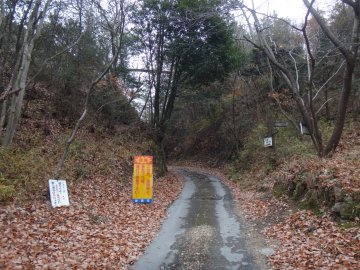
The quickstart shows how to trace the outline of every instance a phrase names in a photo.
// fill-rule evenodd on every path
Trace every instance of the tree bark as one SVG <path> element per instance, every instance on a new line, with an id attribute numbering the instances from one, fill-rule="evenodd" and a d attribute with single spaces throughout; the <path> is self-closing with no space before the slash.
<path id="1" fill-rule="evenodd" d="M 313 7 L 314 0 L 310 1 L 304 0 L 303 1 L 308 10 L 305 20 L 305 26 L 301 29 L 295 29 L 302 31 L 304 36 L 306 47 L 310 58 L 308 88 L 308 101 L 306 104 L 300 93 L 299 85 L 290 71 L 278 61 L 263 35 L 262 31 L 259 29 L 260 23 L 257 17 L 255 10 L 247 8 L 251 13 L 254 19 L 256 32 L 259 40 L 259 44 L 245 37 L 245 39 L 259 49 L 263 51 L 272 64 L 280 70 L 282 75 L 292 92 L 300 112 L 309 129 L 314 146 L 319 156 L 326 156 L 335 150 L 339 143 L 343 130 L 345 122 L 347 109 L 352 88 L 352 81 L 358 53 L 360 29 L 360 0 L 353 1 L 347 0 L 343 0 L 343 3 L 347 4 L 353 8 L 354 14 L 354 20 L 352 32 L 352 42 L 349 49 L 336 37 L 319 14 Z M 346 63 L 343 79 L 343 87 L 340 100 L 338 104 L 337 115 L 335 125 L 331 137 L 324 147 L 322 140 L 322 136 L 318 124 L 313 102 L 313 93 L 312 84 L 313 71 L 315 67 L 315 60 L 311 54 L 310 45 L 306 32 L 307 18 L 310 12 L 312 14 L 322 30 L 327 37 L 341 53 Z"/>
<path id="2" fill-rule="evenodd" d="M 5 147 L 11 144 L 21 116 L 21 111 L 26 89 L 26 82 L 31 61 L 31 56 L 35 40 L 40 36 L 44 21 L 45 16 L 49 7 L 51 0 L 46 1 L 42 10 L 41 9 L 42 0 L 37 0 L 34 5 L 29 20 L 27 24 L 27 28 L 24 35 L 22 47 L 17 56 L 17 63 L 13 72 L 12 77 L 6 91 L 7 92 L 16 91 L 10 98 L 9 112 L 7 120 L 6 132 L 2 142 Z"/>
<path id="3" fill-rule="evenodd" d="M 350 1 L 343 0 L 344 3 L 349 5 L 353 8 L 354 14 L 354 20 L 352 32 L 352 42 L 349 49 L 344 46 L 331 31 L 318 13 L 309 3 L 307 0 L 302 0 L 309 9 L 323 31 L 330 40 L 343 55 L 346 62 L 346 66 L 343 78 L 343 87 L 340 100 L 338 104 L 337 115 L 334 129 L 331 136 L 322 153 L 323 156 L 328 155 L 335 150 L 339 143 L 344 127 L 349 99 L 351 92 L 353 75 L 357 59 L 359 45 L 360 25 L 360 0 Z"/>

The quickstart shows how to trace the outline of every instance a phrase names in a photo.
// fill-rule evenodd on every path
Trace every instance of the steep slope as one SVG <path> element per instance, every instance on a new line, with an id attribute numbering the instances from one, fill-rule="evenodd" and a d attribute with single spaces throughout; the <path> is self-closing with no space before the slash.
<path id="1" fill-rule="evenodd" d="M 164 219 L 167 206 L 174 200 L 181 189 L 183 183 L 172 173 L 163 178 L 154 178 L 154 203 L 150 205 L 133 204 L 131 200 L 133 155 L 151 155 L 153 147 L 145 126 L 141 123 L 125 124 L 114 124 L 91 113 L 85 122 L 71 147 L 61 178 L 67 180 L 71 206 L 52 209 L 50 204 L 47 189 L 48 180 L 52 178 L 57 163 L 62 153 L 64 143 L 70 134 L 74 119 L 59 115 L 53 94 L 40 83 L 28 98 L 24 110 L 24 114 L 12 148 L 0 148 L 0 191 L 2 204 L 0 208 L 0 229 L 3 233 L 0 242 L 1 249 L 0 260 L 1 269 L 58 269 L 62 268 L 83 269 L 127 269 L 150 242 Z"/>

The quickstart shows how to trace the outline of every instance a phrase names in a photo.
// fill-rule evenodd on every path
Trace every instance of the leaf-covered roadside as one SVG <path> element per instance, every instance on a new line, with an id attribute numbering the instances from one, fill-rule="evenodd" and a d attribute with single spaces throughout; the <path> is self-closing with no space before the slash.
<path id="1" fill-rule="evenodd" d="M 83 181 L 75 186 L 70 187 L 70 194 L 71 206 L 53 209 L 48 201 L 38 201 L 22 206 L 11 205 L 0 208 L 0 228 L 2 235 L 0 242 L 1 251 L 0 256 L 0 269 L 124 269 L 128 269 L 154 237 L 166 215 L 167 206 L 175 199 L 181 190 L 182 184 L 181 180 L 172 173 L 167 176 L 154 181 L 154 203 L 150 205 L 135 204 L 131 203 L 131 186 L 130 182 L 123 184 L 114 177 L 104 178 L 99 177 L 90 181 Z"/>
<path id="2" fill-rule="evenodd" d="M 269 258 L 270 263 L 272 264 L 274 269 L 360 269 L 360 232 L 359 228 L 353 228 L 345 229 L 339 226 L 327 215 L 318 217 L 309 211 L 300 211 L 293 214 L 286 220 L 265 230 L 265 235 L 281 240 L 282 244 L 277 253 Z"/>
<path id="3" fill-rule="evenodd" d="M 239 207 L 244 211 L 246 219 L 250 220 L 256 224 L 264 220 L 270 224 L 262 232 L 268 237 L 273 239 L 280 240 L 280 247 L 275 254 L 269 257 L 269 262 L 274 269 L 355 269 L 360 269 L 360 227 L 347 228 L 341 227 L 338 223 L 334 222 L 328 214 L 317 216 L 310 211 L 299 211 L 292 214 L 282 222 L 278 223 L 279 215 L 286 210 L 289 210 L 289 206 L 285 203 L 276 199 L 264 200 L 259 193 L 252 191 L 242 191 L 235 187 L 232 187 L 238 190 L 234 193 L 239 202 Z"/>
<path id="4" fill-rule="evenodd" d="M 359 220 L 355 221 L 354 226 L 350 228 L 345 228 L 334 221 L 328 213 L 318 216 L 309 211 L 300 211 L 294 210 L 286 201 L 269 196 L 264 196 L 264 192 L 259 192 L 254 189 L 243 190 L 238 183 L 231 181 L 225 176 L 217 170 L 211 169 L 201 170 L 215 175 L 231 188 L 235 201 L 246 219 L 258 229 L 261 229 L 261 233 L 270 239 L 279 241 L 279 246 L 275 254 L 268 257 L 268 262 L 273 269 L 277 270 L 300 269 L 346 269 L 351 270 L 360 269 L 360 233 Z"/>

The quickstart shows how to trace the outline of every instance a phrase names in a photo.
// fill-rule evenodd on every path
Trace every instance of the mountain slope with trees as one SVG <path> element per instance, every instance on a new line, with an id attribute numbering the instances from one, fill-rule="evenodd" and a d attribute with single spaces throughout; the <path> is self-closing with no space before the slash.
<path id="1" fill-rule="evenodd" d="M 284 236 L 286 229 L 302 229 L 300 239 L 329 238 L 326 250 L 291 249 L 302 254 L 302 263 L 310 258 L 310 254 L 328 254 L 333 268 L 345 266 L 349 269 L 359 264 L 360 257 L 357 253 L 360 211 L 359 135 L 360 95 L 358 50 L 360 33 L 360 0 L 336 0 L 326 12 L 321 10 L 317 0 L 302 0 L 308 12 L 300 24 L 273 14 L 264 14 L 242 1 L 218 0 L 106 0 L 87 0 L 65 1 L 51 0 L 9 1 L 1 0 L 0 8 L 0 168 L 1 231 L 6 231 L 0 263 L 11 269 L 17 266 L 33 268 L 43 263 L 54 269 L 60 264 L 70 267 L 105 267 L 115 265 L 127 268 L 144 249 L 150 240 L 146 235 L 154 235 L 165 215 L 165 209 L 181 190 L 181 181 L 173 173 L 167 174 L 167 163 L 196 163 L 219 168 L 234 182 L 227 182 L 244 206 L 243 210 L 248 216 L 274 213 L 276 223 L 282 218 L 284 222 L 266 231 L 293 247 L 297 243 L 292 235 Z M 133 155 L 153 155 L 155 163 L 155 196 L 160 200 L 153 207 L 133 205 L 130 201 Z M 53 179 L 67 179 L 73 205 L 68 208 L 50 209 L 47 181 Z M 296 265 L 296 261 L 286 262 L 287 253 L 281 249 L 275 256 L 269 257 L 275 269 L 318 267 L 315 263 Z M 289 205 L 296 212 L 287 219 L 280 211 L 271 212 L 273 202 L 277 206 Z M 99 263 L 95 246 L 100 243 L 104 253 L 104 264 Z M 319 230 L 305 224 L 300 219 L 311 219 Z M 84 246 L 93 246 L 87 261 Z M 264 138 L 272 139 L 271 147 L 264 147 Z M 346 240 L 339 244 L 330 232 Z M 67 255 L 78 249 L 77 259 Z M 149 227 L 137 225 L 149 219 Z M 322 220 L 331 229 L 325 230 L 321 225 Z M 68 239 L 79 237 L 79 245 Z M 118 240 L 110 239 L 113 232 L 118 236 Z M 45 256 L 56 249 L 54 257 Z M 350 240 L 349 250 L 342 247 Z M 91 240 L 93 227 L 97 236 Z M 335 228 L 335 224 L 348 228 Z"/>

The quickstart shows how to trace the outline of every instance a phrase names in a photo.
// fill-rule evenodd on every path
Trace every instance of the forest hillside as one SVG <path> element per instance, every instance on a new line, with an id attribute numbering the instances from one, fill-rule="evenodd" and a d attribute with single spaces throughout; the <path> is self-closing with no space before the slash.
<path id="1" fill-rule="evenodd" d="M 153 153 L 153 143 L 149 137 L 149 132 L 144 124 L 136 122 L 111 126 L 106 119 L 99 119 L 90 116 L 84 123 L 69 151 L 69 156 L 65 163 L 62 176 L 67 181 L 70 203 L 70 207 L 52 208 L 50 203 L 48 180 L 52 178 L 67 139 L 73 128 L 72 121 L 59 116 L 54 102 L 58 102 L 42 82 L 38 82 L 31 90 L 31 99 L 25 99 L 26 107 L 17 134 L 11 147 L 1 149 L 0 165 L 1 177 L 0 181 L 1 219 L 0 226 L 2 233 L 0 263 L 6 269 L 31 269 L 40 268 L 60 269 L 64 267 L 97 268 L 109 268 L 115 265 L 120 269 L 125 269 L 135 261 L 152 239 L 166 215 L 166 209 L 180 191 L 182 184 L 172 172 L 162 179 L 157 177 L 154 186 L 154 196 L 157 202 L 152 206 L 132 204 L 132 185 L 133 157 L 137 155 L 149 155 Z M 136 113 L 129 107 L 126 117 L 127 121 Z"/>
<path id="2" fill-rule="evenodd" d="M 203 0 L 144 0 L 140 1 L 122 0 L 23 0 L 9 1 L 1 0 L 0 7 L 0 228 L 4 236 L 0 241 L 0 268 L 9 269 L 111 269 L 130 269 L 155 237 L 167 215 L 166 209 L 179 195 L 188 179 L 181 174 L 182 167 L 195 171 L 198 179 L 206 179 L 208 174 L 216 175 L 224 186 L 231 189 L 233 206 L 246 226 L 272 247 L 270 254 L 265 255 L 266 267 L 277 269 L 360 269 L 360 69 L 358 56 L 360 35 L 360 0 L 329 1 L 324 7 L 322 0 L 298 0 L 305 10 L 301 20 L 279 17 L 269 1 L 265 12 L 257 1 Z M 154 202 L 150 204 L 133 203 L 137 156 L 150 156 L 154 166 L 146 188 L 150 190 L 150 178 L 154 180 Z M 49 179 L 66 180 L 71 204 L 67 207 L 52 207 L 50 202 Z"/>

